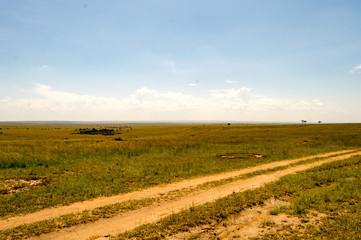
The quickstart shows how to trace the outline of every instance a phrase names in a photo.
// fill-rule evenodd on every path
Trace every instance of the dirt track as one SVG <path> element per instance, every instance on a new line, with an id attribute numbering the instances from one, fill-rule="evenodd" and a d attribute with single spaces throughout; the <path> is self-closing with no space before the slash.
<path id="1" fill-rule="evenodd" d="M 289 164 L 316 158 L 320 158 L 349 153 L 356 150 L 343 150 L 345 151 L 340 151 L 306 157 L 297 159 L 274 162 L 253 167 L 225 173 L 198 178 L 183 181 L 171 184 L 149 188 L 144 190 L 108 197 L 103 197 L 92 200 L 75 203 L 67 206 L 46 209 L 33 213 L 21 216 L 11 217 L 5 220 L 0 220 L 0 230 L 11 228 L 24 224 L 40 221 L 57 217 L 67 214 L 80 212 L 85 210 L 89 210 L 125 201 L 156 197 L 162 194 L 172 191 L 181 189 L 194 187 L 204 183 L 230 178 L 256 171 L 270 169 L 276 167 L 285 166 Z"/>
<path id="2" fill-rule="evenodd" d="M 274 181 L 285 175 L 290 174 L 320 165 L 327 162 L 336 161 L 346 159 L 356 155 L 361 155 L 361 151 L 353 152 L 359 149 L 355 149 L 312 156 L 298 159 L 276 162 L 237 171 L 194 179 L 171 184 L 107 198 L 102 198 L 75 204 L 68 206 L 43 210 L 36 213 L 15 217 L 0 221 L 0 229 L 5 229 L 14 227 L 23 224 L 52 218 L 60 216 L 64 214 L 86 210 L 90 210 L 98 207 L 132 199 L 139 199 L 153 197 L 178 189 L 194 187 L 203 183 L 225 179 L 260 170 L 270 169 L 276 167 L 282 166 L 310 159 L 329 157 L 316 162 L 290 167 L 286 169 L 246 179 L 238 180 L 224 185 L 201 191 L 195 192 L 185 197 L 129 212 L 119 216 L 109 219 L 103 219 L 93 223 L 73 227 L 56 232 L 40 236 L 32 239 L 87 239 L 108 234 L 114 235 L 123 231 L 132 229 L 143 224 L 153 222 L 172 213 L 176 213 L 193 205 L 197 205 L 217 199 L 235 192 L 239 192 L 260 187 L 267 183 Z M 340 156 L 333 156 L 341 154 Z"/>

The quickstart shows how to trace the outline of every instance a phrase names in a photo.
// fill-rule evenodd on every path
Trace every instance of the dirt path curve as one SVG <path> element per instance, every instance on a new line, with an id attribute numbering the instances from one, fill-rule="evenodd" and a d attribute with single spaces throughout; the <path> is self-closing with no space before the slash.
<path id="1" fill-rule="evenodd" d="M 59 217 L 62 215 L 81 212 L 85 210 L 92 210 L 96 208 L 121 202 L 131 200 L 136 200 L 156 197 L 162 194 L 165 194 L 171 191 L 178 190 L 185 188 L 192 188 L 205 183 L 234 177 L 256 171 L 270 169 L 276 167 L 285 166 L 294 163 L 311 159 L 328 157 L 336 155 L 345 154 L 357 151 L 358 149 L 351 150 L 345 150 L 310 156 L 296 159 L 279 161 L 239 170 L 213 175 L 187 180 L 165 185 L 163 185 L 129 193 L 111 196 L 112 197 L 101 197 L 96 199 L 75 203 L 70 205 L 45 209 L 37 212 L 8 218 L 0 221 L 0 230 L 2 230 L 16 227 L 23 224 L 27 224 L 48 219 Z"/>
<path id="2" fill-rule="evenodd" d="M 357 155 L 361 155 L 361 151 L 360 151 L 332 157 L 315 162 L 301 165 L 294 166 L 289 168 L 268 174 L 260 175 L 251 178 L 239 180 L 227 184 L 191 194 L 191 195 L 174 200 L 132 211 L 116 217 L 108 219 L 103 219 L 93 223 L 76 226 L 30 239 L 37 240 L 64 240 L 79 240 L 100 239 L 106 234 L 115 235 L 124 231 L 133 229 L 138 226 L 148 223 L 154 222 L 164 217 L 173 213 L 176 213 L 191 206 L 202 204 L 226 196 L 235 192 L 240 192 L 260 187 L 266 184 L 277 180 L 281 177 L 286 175 L 291 174 L 321 165 L 327 163 L 346 159 Z"/>

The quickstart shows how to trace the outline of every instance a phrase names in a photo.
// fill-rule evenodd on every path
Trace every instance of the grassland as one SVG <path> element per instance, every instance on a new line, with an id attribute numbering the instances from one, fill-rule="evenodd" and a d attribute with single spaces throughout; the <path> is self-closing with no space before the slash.
<path id="1" fill-rule="evenodd" d="M 361 124 L 311 125 L 302 126 L 298 125 L 214 125 L 142 126 L 124 127 L 119 130 L 120 125 L 36 125 L 0 125 L 0 197 L 0 217 L 30 212 L 56 205 L 64 205 L 83 200 L 133 191 L 164 183 L 242 168 L 280 160 L 345 149 L 358 148 L 361 144 Z M 97 135 L 75 134 L 77 129 L 87 127 L 116 127 L 116 135 Z M 124 141 L 114 141 L 119 137 Z"/>
<path id="2" fill-rule="evenodd" d="M 304 172 L 283 177 L 278 181 L 268 184 L 264 187 L 239 193 L 235 193 L 211 203 L 193 207 L 178 214 L 174 214 L 155 223 L 141 226 L 132 231 L 120 234 L 116 239 L 159 239 L 185 232 L 189 232 L 197 228 L 198 232 L 190 235 L 186 239 L 218 239 L 216 232 L 204 236 L 204 232 L 214 229 L 219 225 L 226 226 L 226 220 L 248 208 L 258 205 L 263 205 L 266 200 L 273 198 L 286 199 L 292 203 L 288 206 L 271 210 L 272 215 L 286 213 L 290 216 L 296 216 L 302 219 L 304 224 L 296 226 L 286 225 L 277 226 L 273 221 L 265 219 L 261 227 L 269 227 L 270 231 L 252 239 L 361 239 L 361 157 L 357 156 L 348 160 L 326 164 Z M 309 223 L 308 212 L 313 214 L 318 213 L 324 215 L 318 224 Z M 232 238 L 237 239 L 241 236 L 234 234 Z"/>

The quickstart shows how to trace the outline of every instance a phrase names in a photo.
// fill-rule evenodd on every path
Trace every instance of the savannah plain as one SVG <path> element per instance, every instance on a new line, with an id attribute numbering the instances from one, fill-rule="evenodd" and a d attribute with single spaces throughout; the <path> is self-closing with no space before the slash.
<path id="1" fill-rule="evenodd" d="M 196 124 L 61 124 L 50 123 L 34 124 L 0 123 L 0 239 L 219 239 L 361 239 L 361 124 L 263 124 Z"/>

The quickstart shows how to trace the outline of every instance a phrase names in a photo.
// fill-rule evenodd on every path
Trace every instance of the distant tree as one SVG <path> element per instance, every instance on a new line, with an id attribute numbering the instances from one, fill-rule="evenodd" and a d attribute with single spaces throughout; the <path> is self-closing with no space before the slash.
<path id="1" fill-rule="evenodd" d="M 301 123 L 302 125 L 307 123 L 307 121 L 305 120 L 301 120 Z"/>
<path id="2" fill-rule="evenodd" d="M 321 122 L 323 121 L 318 121 L 319 124 L 323 123 Z"/>

